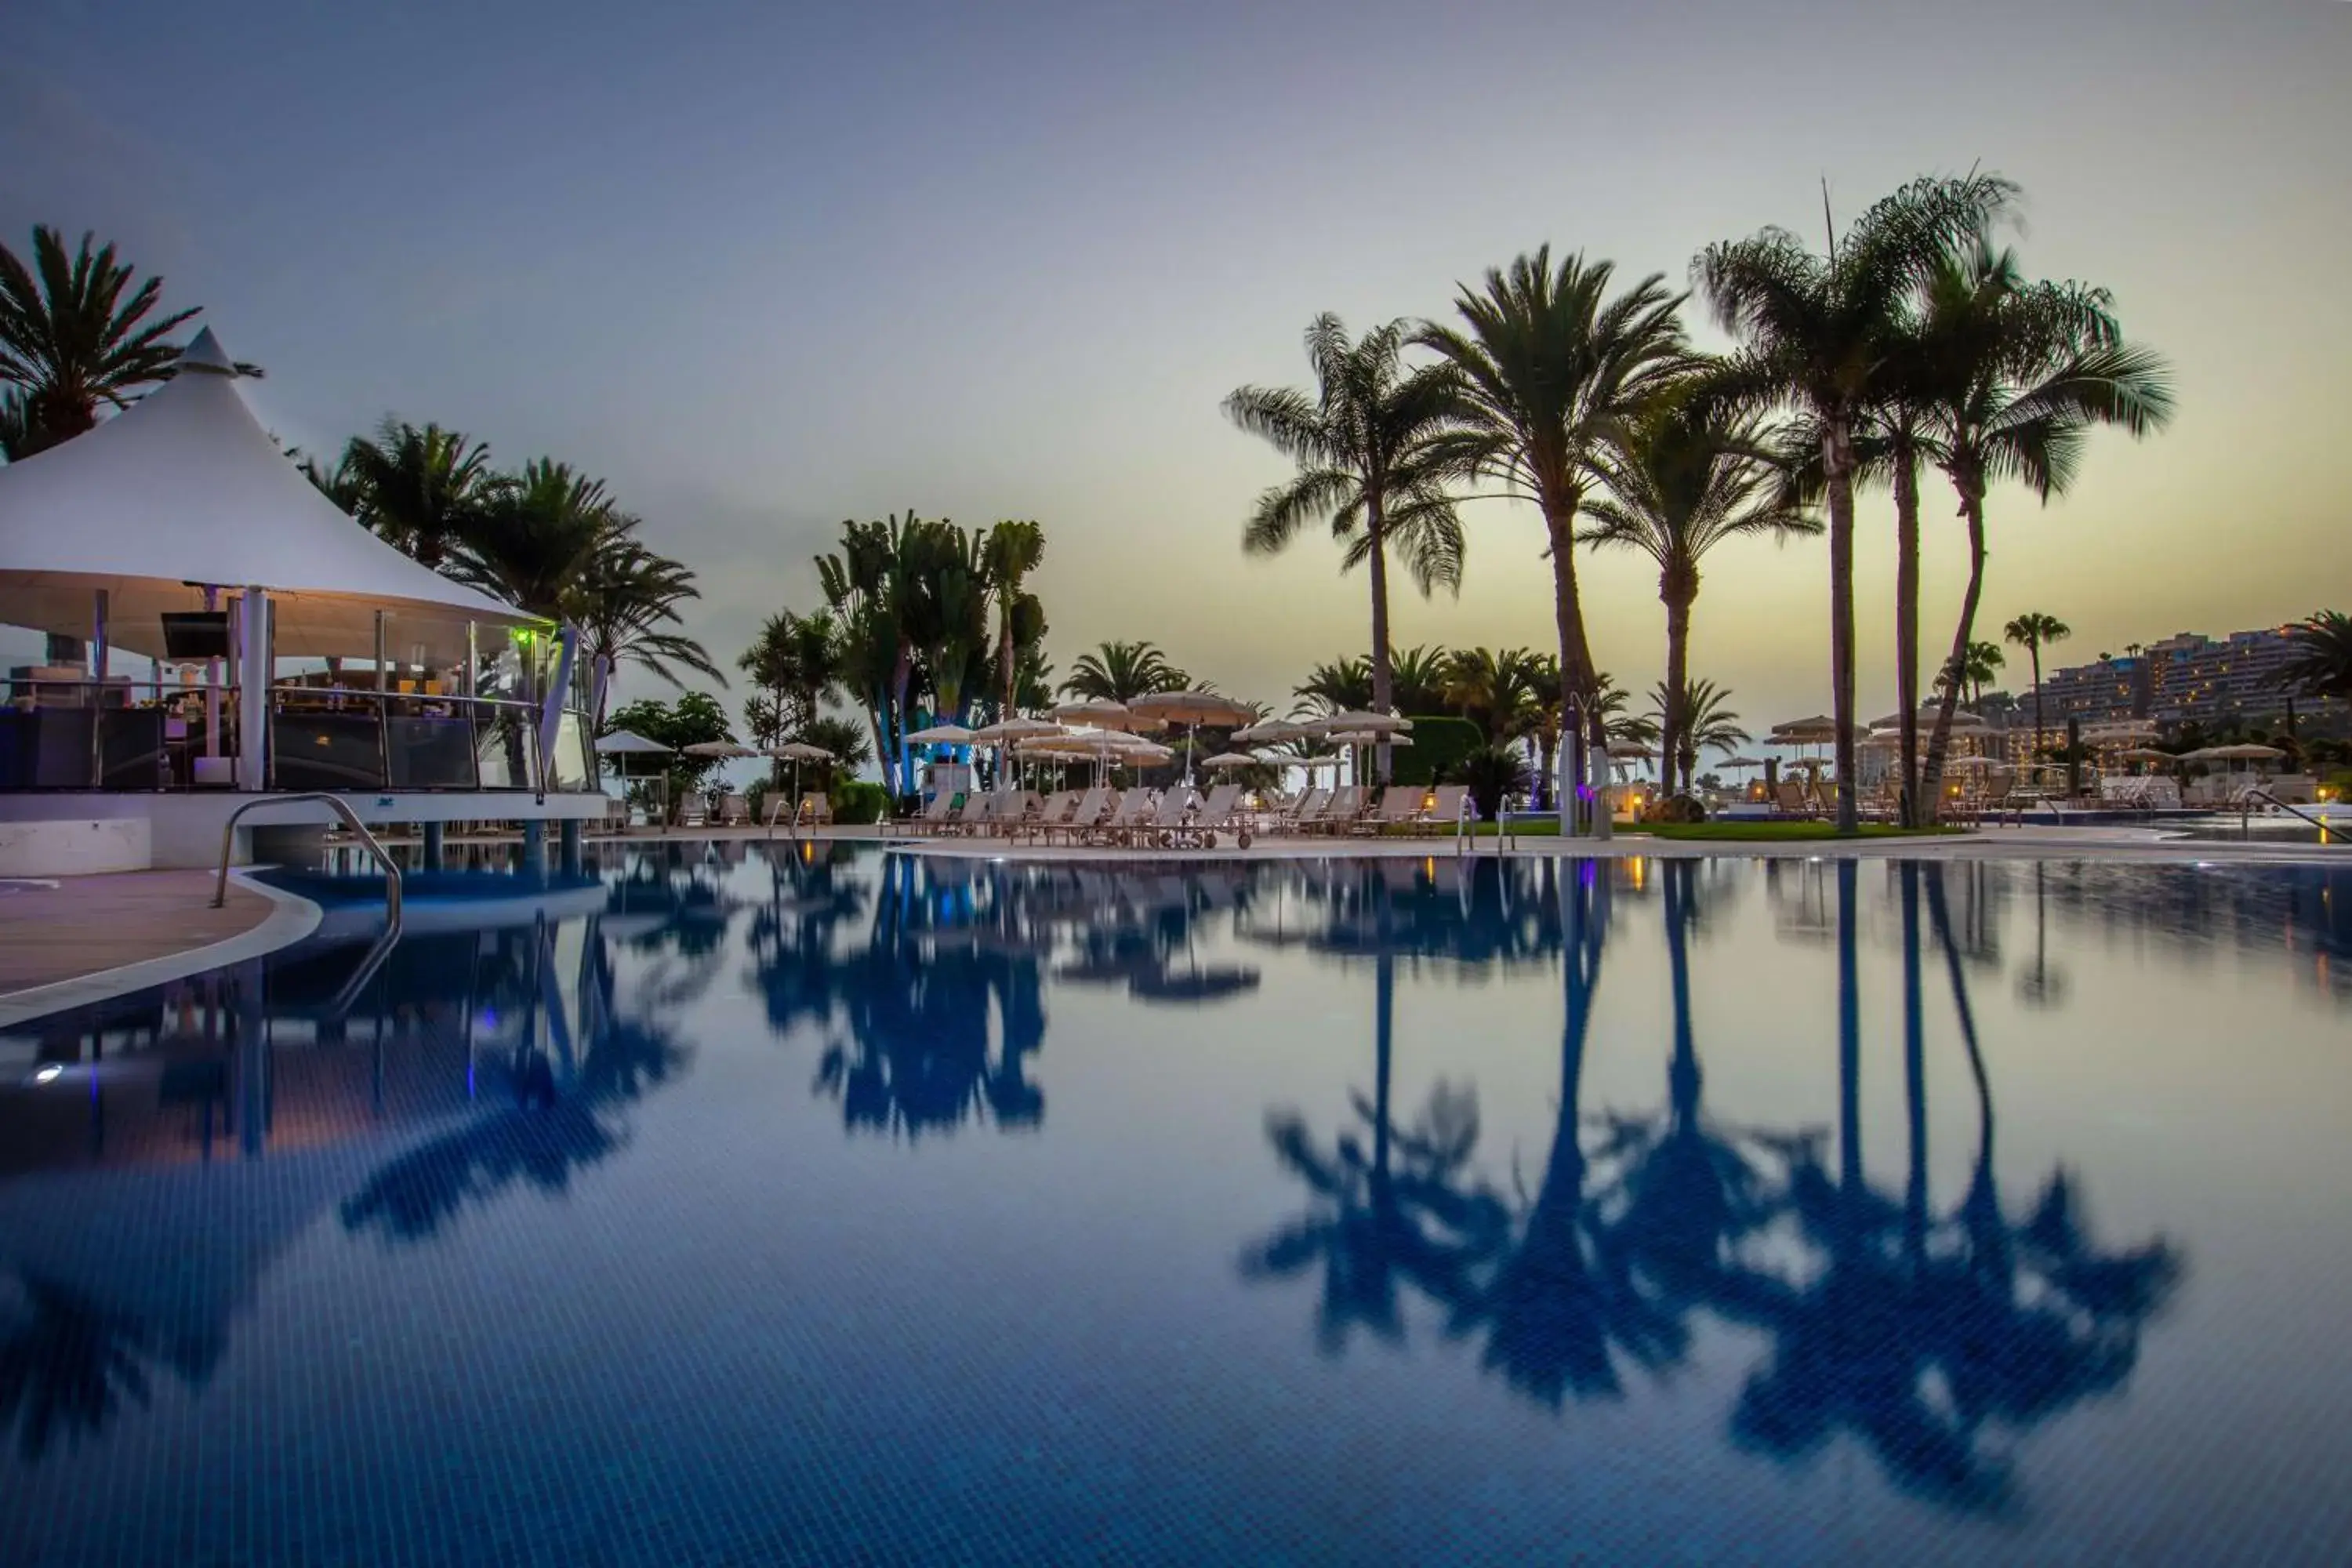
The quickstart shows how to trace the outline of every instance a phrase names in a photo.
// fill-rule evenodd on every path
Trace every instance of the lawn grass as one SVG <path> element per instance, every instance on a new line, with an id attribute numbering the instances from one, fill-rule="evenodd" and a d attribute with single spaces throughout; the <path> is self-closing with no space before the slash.
<path id="1" fill-rule="evenodd" d="M 1800 842 L 1837 838 L 1833 823 L 1814 821 L 1748 820 L 1718 820 L 1701 824 L 1620 826 L 1615 829 L 1618 836 L 1648 836 L 1658 839 L 1727 842 Z M 1965 830 L 1948 826 L 1922 828 L 1906 828 L 1882 824 L 1864 824 L 1860 837 L 1874 838 L 1936 836 L 1958 833 Z M 1516 821 L 1511 833 L 1523 837 L 1557 837 L 1559 828 L 1557 817 Z M 1495 837 L 1497 825 L 1484 821 L 1473 826 L 1472 833 L 1480 837 Z"/>
<path id="2" fill-rule="evenodd" d="M 1621 830 L 1664 839 L 1729 842 L 1770 842 L 1829 840 L 1839 837 L 1832 823 L 1814 821 L 1725 820 L 1694 824 L 1658 824 Z M 1882 824 L 1864 824 L 1860 828 L 1860 837 L 1871 838 L 1923 837 L 1956 834 L 1964 830 L 1955 826 L 1905 827 Z"/>

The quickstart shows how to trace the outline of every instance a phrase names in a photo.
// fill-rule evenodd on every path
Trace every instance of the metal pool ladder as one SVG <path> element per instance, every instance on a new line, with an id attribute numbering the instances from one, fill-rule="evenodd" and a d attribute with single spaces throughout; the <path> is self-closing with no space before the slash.
<path id="1" fill-rule="evenodd" d="M 2305 812 L 2295 805 L 2280 799 L 2266 789 L 2249 789 L 2241 798 L 2241 837 L 2248 837 L 2251 810 L 2254 800 L 2261 799 L 2318 828 L 2321 834 L 2321 844 L 2327 844 L 2344 836 L 2340 830 L 2334 827 L 2326 820 Z"/>
<path id="2" fill-rule="evenodd" d="M 257 807 L 309 802 L 327 805 L 382 868 L 385 876 L 386 935 L 397 934 L 402 925 L 403 874 L 394 858 L 342 797 L 324 792 L 257 797 L 236 807 L 225 824 L 222 851 L 211 908 L 224 908 L 236 823 L 247 812 Z"/>

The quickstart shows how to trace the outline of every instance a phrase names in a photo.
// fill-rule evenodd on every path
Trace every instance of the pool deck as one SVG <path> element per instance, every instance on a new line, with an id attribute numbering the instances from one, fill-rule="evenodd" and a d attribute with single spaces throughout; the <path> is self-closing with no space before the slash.
<path id="1" fill-rule="evenodd" d="M 0 1026 L 267 952 L 306 933 L 317 922 L 316 908 L 234 878 L 224 908 L 210 908 L 215 876 L 199 870 L 163 870 L 67 878 L 0 880 Z"/>
<path id="2" fill-rule="evenodd" d="M 868 842 L 922 855 L 994 860 L 1115 860 L 1149 858 L 1272 859 L 1345 855 L 1424 858 L 1434 855 L 1711 858 L 2017 859 L 2103 860 L 2154 864 L 2352 862 L 2352 846 L 2186 838 L 2176 830 L 2108 826 L 2059 827 L 1990 827 L 1943 836 L 1780 841 L 1667 840 L 1624 829 L 1606 841 L 1526 836 L 1501 848 L 1492 837 L 1460 842 L 1450 835 L 1429 837 L 1279 837 L 1256 839 L 1246 851 L 1224 841 L 1216 847 L 1166 850 L 1038 844 L 992 837 L 940 837 L 878 835 L 871 828 L 821 830 L 804 837 Z M 632 835 L 625 843 L 767 838 L 765 829 L 699 829 L 660 835 Z"/>

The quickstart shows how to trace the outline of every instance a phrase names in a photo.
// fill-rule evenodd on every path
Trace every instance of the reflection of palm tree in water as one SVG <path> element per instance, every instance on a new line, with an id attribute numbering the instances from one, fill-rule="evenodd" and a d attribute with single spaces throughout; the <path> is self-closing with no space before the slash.
<path id="1" fill-rule="evenodd" d="M 1698 895 L 1701 860 L 1670 859 L 1660 862 L 1673 1017 L 1666 1111 L 1654 1121 L 1609 1116 L 1610 1135 L 1601 1158 L 1622 1172 L 1613 1190 L 1596 1197 L 1610 1249 L 1629 1259 L 1641 1279 L 1681 1312 L 1737 1288 L 1740 1276 L 1726 1267 L 1731 1247 L 1769 1218 L 1770 1205 L 1759 1174 L 1738 1146 L 1701 1116 L 1702 1075 L 1692 1019 L 1689 938 L 1705 913 Z"/>
<path id="2" fill-rule="evenodd" d="M 1586 1198 L 1587 1161 L 1580 1144 L 1580 1078 L 1610 911 L 1607 871 L 1595 863 L 1568 861 L 1558 866 L 1565 1001 L 1559 1107 L 1550 1151 L 1534 1201 L 1523 1210 L 1514 1244 L 1457 1328 L 1485 1331 L 1484 1363 L 1522 1393 L 1555 1408 L 1567 1397 L 1614 1396 L 1621 1391 L 1620 1355 L 1643 1367 L 1662 1368 L 1682 1355 L 1687 1337 L 1677 1315 L 1642 1289 L 1623 1252 L 1609 1246 Z"/>
<path id="3" fill-rule="evenodd" d="M 1458 1313 L 1475 1300 L 1473 1270 L 1500 1244 L 1505 1219 L 1500 1202 L 1482 1188 L 1459 1185 L 1479 1133 L 1475 1093 L 1438 1082 L 1421 1118 L 1412 1127 L 1394 1127 L 1391 1119 L 1394 956 L 1384 952 L 1375 958 L 1375 1075 L 1372 1100 L 1351 1095 L 1356 1111 L 1370 1127 L 1370 1156 L 1354 1135 L 1342 1133 L 1328 1154 L 1318 1148 L 1303 1116 L 1288 1109 L 1269 1113 L 1266 1133 L 1282 1165 L 1307 1184 L 1318 1202 L 1309 1214 L 1246 1249 L 1241 1264 L 1245 1279 L 1286 1279 L 1321 1263 L 1322 1289 L 1317 1321 L 1318 1342 L 1329 1352 L 1343 1349 L 1349 1329 L 1360 1326 L 1388 1341 L 1402 1338 L 1398 1287 L 1404 1281 Z"/>
<path id="4" fill-rule="evenodd" d="M 940 900 L 917 879 L 922 868 L 913 856 L 887 858 L 869 941 L 865 950 L 831 967 L 844 1037 L 827 1046 L 819 1061 L 816 1088 L 839 1099 L 849 1129 L 907 1133 L 950 1130 L 983 1109 L 1002 1126 L 1033 1126 L 1044 1116 L 1043 1096 L 1025 1076 L 1026 1058 L 1041 1046 L 1046 1026 L 1042 1003 L 1042 953 L 1017 931 L 996 929 L 984 945 L 970 909 L 940 913 Z M 991 1050 L 991 999 L 1001 1026 L 999 1045 Z"/>
<path id="5" fill-rule="evenodd" d="M 1841 1170 L 1832 1181 L 1811 1143 L 1799 1144 L 1789 1184 L 1790 1205 L 1825 1258 L 1801 1285 L 1758 1278 L 1744 1294 L 1748 1311 L 1776 1336 L 1772 1362 L 1748 1382 L 1733 1418 L 1739 1441 L 1791 1459 L 1816 1451 L 1841 1427 L 1860 1436 L 1899 1487 L 1956 1508 L 1998 1511 L 2014 1501 L 2007 1468 L 1980 1446 L 1988 1423 L 2027 1426 L 2120 1383 L 2135 1359 L 2138 1330 L 2168 1292 L 2179 1262 L 2163 1243 L 2111 1258 L 2095 1254 L 2076 1223 L 2069 1184 L 2055 1176 L 2031 1220 L 2013 1231 L 2000 1209 L 1992 1173 L 1992 1106 L 1961 962 L 1944 901 L 1939 866 L 1927 868 L 1928 900 L 1979 1096 L 1981 1130 L 1976 1172 L 1955 1224 L 1938 1224 L 1928 1206 L 1918 914 L 1919 866 L 1901 866 L 1910 1159 L 1904 1202 L 1891 1204 L 1863 1181 L 1859 1131 L 1859 1012 L 1854 961 L 1854 865 L 1839 864 Z"/>
<path id="6" fill-rule="evenodd" d="M 349 1232 L 376 1227 L 388 1241 L 423 1241 L 439 1233 L 468 1202 L 488 1203 L 520 1180 L 545 1192 L 564 1192 L 574 1171 L 603 1160 L 623 1146 L 626 1136 L 609 1113 L 675 1078 L 690 1054 L 667 1029 L 644 1018 L 622 1015 L 615 1004 L 615 980 L 605 940 L 592 918 L 584 933 L 577 994 L 583 1035 L 576 1062 L 551 972 L 555 929 L 542 924 L 535 933 L 535 980 L 517 983 L 526 1020 L 524 1037 L 507 1068 L 512 1103 L 392 1160 L 341 1206 L 341 1223 Z M 540 996 L 546 996 L 545 1024 L 569 1079 L 562 1082 L 540 1042 Z"/>
<path id="7" fill-rule="evenodd" d="M 38 1460 L 60 1436 L 78 1438 L 100 1433 L 126 1397 L 143 1410 L 149 1400 L 148 1365 L 167 1352 L 147 1324 L 133 1317 L 106 1311 L 65 1285 L 28 1273 L 14 1276 L 14 1289 L 0 1285 L 0 1431 L 16 1427 L 20 1453 L 28 1461 Z"/>

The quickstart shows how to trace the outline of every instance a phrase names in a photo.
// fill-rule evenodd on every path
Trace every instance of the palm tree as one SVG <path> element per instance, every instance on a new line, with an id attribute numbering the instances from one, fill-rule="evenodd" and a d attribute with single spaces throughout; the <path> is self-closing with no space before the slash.
<path id="1" fill-rule="evenodd" d="M 1450 654 L 1443 646 L 1423 645 L 1399 651 L 1392 656 L 1391 697 L 1396 712 L 1408 715 L 1435 713 L 1444 708 Z"/>
<path id="2" fill-rule="evenodd" d="M 2287 636 L 2294 647 L 2294 653 L 2277 673 L 2278 681 L 2314 697 L 2352 699 L 2352 616 L 2339 611 L 2322 610 L 2287 630 Z"/>
<path id="3" fill-rule="evenodd" d="M 739 658 L 738 666 L 754 683 L 772 693 L 776 714 L 775 741 L 815 720 L 826 700 L 842 694 L 845 652 L 838 625 L 831 611 L 819 611 L 805 616 L 783 610 L 771 616 L 748 649 Z"/>
<path id="4" fill-rule="evenodd" d="M 2039 612 L 2028 612 L 2009 621 L 2003 629 L 2006 640 L 2027 650 L 2032 663 L 2034 700 L 2034 759 L 2039 762 L 2044 742 L 2044 722 L 2041 653 L 2044 647 L 2070 637 L 2072 628 L 2053 616 Z"/>
<path id="5" fill-rule="evenodd" d="M 470 512 L 446 563 L 453 577 L 499 595 L 528 613 L 564 619 L 568 596 L 591 569 L 598 554 L 612 546 L 623 531 L 604 483 L 551 458 L 531 461 L 520 474 L 489 488 L 478 506 Z"/>
<path id="6" fill-rule="evenodd" d="M 1461 328 L 1426 324 L 1415 340 L 1441 354 L 1462 380 L 1461 427 L 1447 451 L 1462 473 L 1503 479 L 1509 493 L 1534 502 L 1546 524 L 1553 572 L 1562 708 L 1583 715 L 1576 744 L 1605 748 L 1601 716 L 1591 709 L 1597 670 L 1587 637 L 1575 568 L 1575 529 L 1608 446 L 1628 418 L 1682 365 L 1685 355 L 1679 305 L 1655 273 L 1612 299 L 1613 264 L 1572 255 L 1553 265 L 1548 245 L 1486 275 L 1483 294 L 1462 288 L 1455 302 Z M 1573 829 L 1574 793 L 1561 796 L 1562 831 Z M 1593 832 L 1606 837 L 1611 816 L 1605 807 L 1593 813 Z M 1589 768 L 1595 782 L 1606 781 L 1603 757 Z"/>
<path id="7" fill-rule="evenodd" d="M 1302 704 L 1301 711 L 1328 714 L 1366 710 L 1372 704 L 1372 676 L 1370 658 L 1358 656 L 1315 666 L 1305 681 L 1292 689 Z"/>
<path id="8" fill-rule="evenodd" d="M 1710 749 L 1729 753 L 1748 743 L 1753 738 L 1738 722 L 1739 715 L 1728 707 L 1730 693 L 1709 679 L 1702 679 L 1688 682 L 1678 703 L 1671 700 L 1669 689 L 1662 682 L 1652 689 L 1653 712 L 1658 717 L 1661 741 L 1662 776 L 1673 789 L 1678 770 L 1682 792 L 1690 791 L 1700 752 Z M 1671 731 L 1667 727 L 1667 715 L 1678 714 L 1678 722 Z M 1675 737 L 1670 745 L 1663 739 L 1669 732 Z"/>
<path id="9" fill-rule="evenodd" d="M 347 473 L 363 503 L 358 514 L 374 531 L 424 564 L 437 571 L 466 541 L 498 485 L 487 445 L 432 423 L 420 427 L 387 417 L 373 437 L 352 437 L 337 470 Z"/>
<path id="10" fill-rule="evenodd" d="M 1158 647 L 1148 640 L 1107 642 L 1074 659 L 1071 674 L 1062 684 L 1063 694 L 1075 699 L 1124 703 L 1144 694 L 1188 689 L 1192 682 L 1188 674 L 1171 664 Z"/>
<path id="11" fill-rule="evenodd" d="M 1927 277 L 1923 331 L 1937 395 L 1939 464 L 1958 493 L 1969 540 L 1970 569 L 1952 643 L 1951 667 L 1964 670 L 1970 653 L 1986 556 L 1984 500 L 1989 484 L 2003 478 L 2021 481 L 2045 503 L 2071 482 L 2088 429 L 2100 424 L 2120 427 L 2137 438 L 2164 426 L 2173 403 L 2161 358 L 2124 342 L 2107 290 L 2077 283 L 2026 282 L 2012 251 L 1996 248 L 1979 226 L 1964 249 L 1942 258 Z M 1960 689 L 1947 686 L 1929 746 L 1920 790 L 1923 803 L 1940 798 L 1942 767 Z"/>
<path id="12" fill-rule="evenodd" d="M 636 665 L 677 689 L 684 686 L 673 666 L 682 667 L 726 684 L 725 678 L 698 640 L 674 627 L 684 626 L 683 605 L 700 597 L 693 571 L 622 533 L 593 552 L 564 597 L 565 617 L 582 629 L 582 655 L 608 674 L 625 663 Z M 608 679 L 597 685 L 595 721 L 601 726 L 611 687 Z"/>
<path id="13" fill-rule="evenodd" d="M 22 460 L 40 449 L 31 419 L 28 395 L 21 388 L 10 388 L 0 394 L 0 464 Z"/>
<path id="14" fill-rule="evenodd" d="M 1455 405 L 1455 377 L 1444 366 L 1403 367 L 1404 322 L 1391 321 L 1351 342 L 1339 318 L 1326 311 L 1309 324 L 1304 344 L 1318 386 L 1313 398 L 1297 389 L 1241 386 L 1227 397 L 1223 412 L 1241 428 L 1264 438 L 1298 466 L 1293 479 L 1262 492 L 1244 530 L 1244 550 L 1255 554 L 1279 552 L 1308 521 L 1326 521 L 1344 549 L 1342 570 L 1367 563 L 1370 586 L 1372 708 L 1391 712 L 1392 700 L 1387 572 L 1389 552 L 1394 547 L 1424 597 L 1441 586 L 1458 591 L 1464 542 L 1437 445 Z M 1377 747 L 1377 775 L 1384 784 L 1391 775 L 1391 747 Z"/>
<path id="15" fill-rule="evenodd" d="M 169 335 L 199 313 L 193 307 L 148 321 L 160 300 L 163 279 L 152 276 L 133 287 L 134 268 L 118 259 L 112 244 L 92 252 L 93 234 L 84 233 L 77 252 L 68 258 L 59 231 L 37 225 L 30 268 L 5 245 L 0 245 L 0 381 L 23 388 L 18 411 L 24 432 L 9 454 L 13 461 L 93 428 L 100 403 L 127 407 L 137 388 L 167 378 L 182 349 Z"/>
<path id="16" fill-rule="evenodd" d="M 1857 833 L 1853 568 L 1856 432 L 1872 409 L 1885 405 L 1905 364 L 1897 351 L 1911 298 L 1951 247 L 2006 211 L 2017 194 L 2011 182 L 1974 173 L 1963 178 L 1917 180 L 1871 207 L 1839 244 L 1832 232 L 1827 254 L 1813 254 L 1793 233 L 1777 227 L 1707 247 L 1693 263 L 1693 275 L 1720 322 L 1744 341 L 1726 376 L 1728 388 L 1790 405 L 1820 434 L 1820 476 L 1829 504 L 1832 679 L 1838 784 L 1837 826 L 1840 833 Z"/>
<path id="17" fill-rule="evenodd" d="M 1045 547 L 1042 527 L 1031 521 L 1003 521 L 993 526 L 985 538 L 983 555 L 987 583 L 996 610 L 1002 710 L 999 719 L 1011 718 L 1016 710 L 1017 650 L 1041 643 L 1047 627 L 1040 599 L 1026 589 L 1026 580 L 1043 563 Z"/>
<path id="18" fill-rule="evenodd" d="M 1779 539 L 1820 531 L 1820 524 L 1797 508 L 1761 418 L 1707 395 L 1704 386 L 1693 381 L 1637 415 L 1603 460 L 1602 474 L 1612 495 L 1586 503 L 1592 523 L 1579 536 L 1581 543 L 1637 549 L 1656 563 L 1666 622 L 1665 693 L 1685 691 L 1691 610 L 1700 587 L 1700 562 L 1706 552 L 1729 539 L 1765 535 Z M 1679 706 L 1668 703 L 1661 713 L 1662 752 L 1669 765 L 1686 750 L 1680 742 L 1686 717 Z"/>
<path id="19" fill-rule="evenodd" d="M 1506 649 L 1499 653 L 1482 647 L 1454 651 L 1448 658 L 1442 692 L 1443 701 L 1481 726 L 1490 745 L 1500 746 L 1528 732 L 1533 721 L 1538 667 L 1527 649 Z"/>

